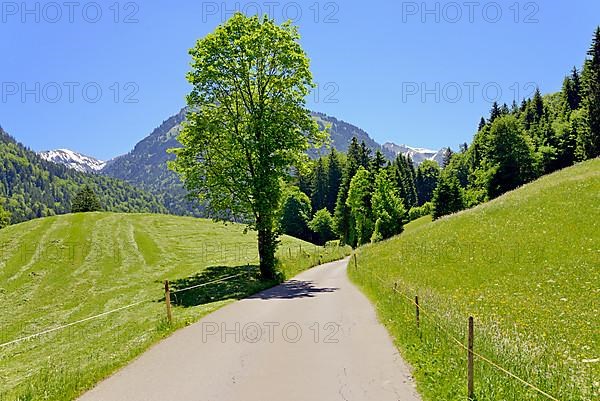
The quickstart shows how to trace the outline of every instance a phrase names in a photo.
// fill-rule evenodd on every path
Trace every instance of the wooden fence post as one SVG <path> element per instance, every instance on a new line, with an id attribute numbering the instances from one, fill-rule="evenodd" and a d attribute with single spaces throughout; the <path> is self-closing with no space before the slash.
<path id="1" fill-rule="evenodd" d="M 474 400 L 474 384 L 473 359 L 474 337 L 474 328 L 473 317 L 469 317 L 468 336 L 468 396 L 468 400 Z"/>
<path id="2" fill-rule="evenodd" d="M 420 327 L 420 313 L 419 300 L 418 296 L 419 295 L 415 296 L 416 315 L 416 324 L 418 330 Z"/>
<path id="3" fill-rule="evenodd" d="M 356 270 L 357 268 L 357 260 L 356 253 L 354 253 L 354 264 Z"/>
<path id="4" fill-rule="evenodd" d="M 171 303 L 170 294 L 169 281 L 165 280 L 164 286 L 165 290 L 165 298 L 167 315 L 167 319 L 170 325 L 172 322 L 172 318 Z"/>

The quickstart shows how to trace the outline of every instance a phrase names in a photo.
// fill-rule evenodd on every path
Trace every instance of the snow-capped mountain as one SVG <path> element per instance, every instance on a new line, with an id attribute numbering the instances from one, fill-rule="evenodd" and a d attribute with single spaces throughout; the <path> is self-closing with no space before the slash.
<path id="1" fill-rule="evenodd" d="M 97 173 L 101 171 L 107 163 L 101 160 L 72 151 L 68 149 L 60 149 L 56 150 L 39 152 L 39 156 L 45 160 L 59 164 L 62 164 L 74 170 L 85 173 Z"/>
<path id="2" fill-rule="evenodd" d="M 383 148 L 387 149 L 397 155 L 402 154 L 410 157 L 415 165 L 419 165 L 426 160 L 432 160 L 436 162 L 441 166 L 443 162 L 444 154 L 446 150 L 445 148 L 438 150 L 433 150 L 424 148 L 420 148 L 412 147 L 405 145 L 398 145 L 394 143 L 389 142 L 382 144 Z"/>

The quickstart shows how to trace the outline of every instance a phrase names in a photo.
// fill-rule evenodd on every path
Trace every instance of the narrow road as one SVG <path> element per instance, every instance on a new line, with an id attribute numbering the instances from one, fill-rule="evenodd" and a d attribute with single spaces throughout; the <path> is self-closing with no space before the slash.
<path id="1" fill-rule="evenodd" d="M 302 401 L 362 400 L 383 401 L 420 401 L 408 368 L 400 357 L 384 327 L 378 322 L 372 305 L 346 277 L 348 259 L 316 267 L 279 286 L 227 306 L 207 316 L 197 323 L 179 331 L 152 348 L 131 364 L 80 398 L 81 401 Z"/>

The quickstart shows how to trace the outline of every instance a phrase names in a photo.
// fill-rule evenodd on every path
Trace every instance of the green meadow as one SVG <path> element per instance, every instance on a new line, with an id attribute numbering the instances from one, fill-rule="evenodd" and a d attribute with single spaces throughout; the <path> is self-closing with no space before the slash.
<path id="1" fill-rule="evenodd" d="M 475 318 L 475 351 L 558 400 L 577 401 L 600 399 L 600 159 L 594 159 L 549 175 L 483 205 L 431 222 L 425 218 L 408 225 L 404 233 L 387 241 L 359 248 L 356 253 L 357 267 L 351 264 L 350 275 L 376 306 L 381 320 L 388 328 L 402 354 L 413 367 L 419 389 L 426 400 L 434 401 L 467 399 L 467 354 L 451 337 L 466 343 L 468 316 Z M 524 401 L 550 399 L 476 357 L 475 362 L 475 392 L 477 401 L 490 400 Z M 415 306 L 410 300 L 419 295 L 422 310 L 420 329 L 416 327 Z"/>
<path id="2" fill-rule="evenodd" d="M 0 348 L 0 400 L 71 400 L 137 356 L 157 341 L 222 306 L 276 284 L 259 280 L 255 233 L 244 234 L 244 226 L 236 224 L 225 225 L 202 219 L 146 214 L 89 213 L 44 218 L 8 227 L 0 232 L 0 344 L 126 306 L 135 305 L 108 315 L 25 341 Z M 345 247 L 320 247 L 289 237 L 283 237 L 278 256 L 284 273 L 288 277 L 317 264 L 341 258 L 350 252 Z M 173 324 L 167 324 L 165 311 L 163 281 L 170 280 L 173 291 L 233 276 L 237 277 L 173 295 Z"/>

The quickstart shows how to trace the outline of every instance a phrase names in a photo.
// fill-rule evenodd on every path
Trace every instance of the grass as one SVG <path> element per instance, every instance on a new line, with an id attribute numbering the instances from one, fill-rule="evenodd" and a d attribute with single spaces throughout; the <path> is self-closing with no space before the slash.
<path id="1" fill-rule="evenodd" d="M 256 235 L 243 233 L 243 226 L 217 224 L 207 220 L 157 215 L 134 215 L 103 213 L 92 213 L 51 217 L 8 227 L 0 232 L 0 344 L 47 329 L 79 320 L 143 300 L 141 304 L 103 317 L 0 349 L 0 400 L 71 400 L 133 359 L 158 340 L 228 303 L 276 284 L 258 280 Z M 323 248 L 289 237 L 283 237 L 279 253 L 282 270 L 290 276 L 319 263 L 342 257 L 349 253 L 348 249 L 335 247 Z M 163 280 L 171 280 L 175 289 L 239 273 L 243 275 L 225 283 L 217 283 L 174 297 L 173 324 L 169 326 L 165 320 Z"/>
<path id="2" fill-rule="evenodd" d="M 410 222 L 405 225 L 403 233 L 406 234 L 417 230 L 424 226 L 425 226 L 432 222 L 432 217 L 431 215 L 428 215 L 421 217 Z"/>
<path id="3" fill-rule="evenodd" d="M 600 270 L 600 160 L 596 159 L 552 174 L 481 206 L 413 229 L 408 226 L 405 233 L 388 241 L 363 247 L 357 251 L 358 266 L 351 265 L 350 275 L 375 304 L 382 322 L 387 326 L 403 356 L 412 364 L 419 389 L 426 401 L 466 400 L 466 351 L 450 339 L 451 335 L 465 343 L 468 316 L 475 317 L 475 350 L 559 400 L 574 401 L 600 399 Z M 476 358 L 475 382 L 476 400 L 546 400 L 549 399 Z M 415 306 L 409 301 L 419 294 L 422 309 L 420 330 L 415 327 Z M 393 291 L 394 282 L 402 295 Z"/>

